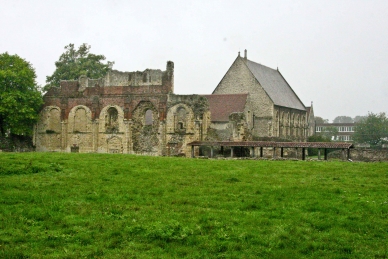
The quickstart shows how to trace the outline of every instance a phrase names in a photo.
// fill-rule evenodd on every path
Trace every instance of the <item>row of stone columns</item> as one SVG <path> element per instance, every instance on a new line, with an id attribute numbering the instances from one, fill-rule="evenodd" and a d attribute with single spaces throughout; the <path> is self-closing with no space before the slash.
<path id="1" fill-rule="evenodd" d="M 350 159 L 350 149 L 347 149 L 347 153 L 346 154 L 345 149 L 342 149 L 342 160 Z M 255 157 L 255 147 L 250 147 L 250 157 Z M 305 160 L 306 156 L 306 148 L 302 146 L 302 160 Z M 214 147 L 210 145 L 210 158 L 214 158 Z M 328 160 L 328 149 L 324 147 L 324 160 Z M 280 157 L 284 157 L 284 147 L 280 147 Z M 194 158 L 195 156 L 194 150 L 194 146 L 191 146 L 191 157 Z M 231 153 L 230 157 L 234 157 L 234 147 L 230 147 L 231 149 Z M 260 152 L 259 156 L 263 158 L 263 147 L 260 147 Z M 273 158 L 276 158 L 276 147 L 273 147 Z M 321 149 L 318 149 L 318 160 L 321 160 Z M 296 159 L 298 156 L 298 148 L 296 148 Z M 221 147 L 221 151 L 223 154 L 223 150 L 224 148 L 222 145 Z"/>

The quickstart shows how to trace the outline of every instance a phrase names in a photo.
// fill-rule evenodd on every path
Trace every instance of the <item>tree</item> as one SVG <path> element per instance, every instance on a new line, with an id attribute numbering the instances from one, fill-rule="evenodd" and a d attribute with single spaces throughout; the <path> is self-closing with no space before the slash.
<path id="1" fill-rule="evenodd" d="M 385 113 L 383 112 L 378 114 L 370 113 L 366 117 L 356 124 L 355 131 L 353 137 L 354 142 L 359 143 L 367 143 L 373 146 L 377 146 L 382 144 L 388 141 L 388 119 Z"/>
<path id="2" fill-rule="evenodd" d="M 65 46 L 66 51 L 62 54 L 57 62 L 55 62 L 56 69 L 52 75 L 46 77 L 46 84 L 44 87 L 45 92 L 52 87 L 58 87 L 60 83 L 60 80 L 76 80 L 82 75 L 86 75 L 87 77 L 97 79 L 105 76 L 108 71 L 110 71 L 114 63 L 114 62 L 107 61 L 107 63 L 102 63 L 106 59 L 104 55 L 98 55 L 89 53 L 91 46 L 84 43 L 76 50 L 73 43 Z"/>
<path id="3" fill-rule="evenodd" d="M 367 116 L 361 116 L 357 115 L 359 116 L 355 116 L 353 120 L 355 124 L 356 123 L 357 123 L 361 121 L 362 120 L 367 118 Z"/>
<path id="4" fill-rule="evenodd" d="M 347 116 L 337 116 L 333 121 L 333 123 L 353 123 L 354 121 L 351 117 Z"/>
<path id="5" fill-rule="evenodd" d="M 3 136 L 7 133 L 19 135 L 31 135 L 32 131 L 32 127 L 38 118 L 38 113 L 40 108 L 43 103 L 42 96 L 36 83 L 36 76 L 35 71 L 31 64 L 17 55 L 9 55 L 7 52 L 0 55 L 0 135 Z"/>
<path id="6" fill-rule="evenodd" d="M 315 118 L 314 116 L 314 119 L 317 124 L 321 124 L 328 123 L 328 119 L 324 119 L 321 117 L 316 116 Z"/>

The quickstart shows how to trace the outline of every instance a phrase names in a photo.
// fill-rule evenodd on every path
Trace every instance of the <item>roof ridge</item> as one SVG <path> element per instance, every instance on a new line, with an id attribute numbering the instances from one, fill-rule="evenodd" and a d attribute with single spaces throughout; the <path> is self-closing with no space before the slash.
<path id="1" fill-rule="evenodd" d="M 219 96 L 234 95 L 247 95 L 250 93 L 246 92 L 248 93 L 242 93 L 228 94 L 208 94 L 211 96 Z"/>
<path id="2" fill-rule="evenodd" d="M 275 71 L 279 71 L 278 70 L 264 65 L 260 63 L 250 60 L 247 60 L 249 59 L 246 60 L 250 62 L 261 66 Z"/>

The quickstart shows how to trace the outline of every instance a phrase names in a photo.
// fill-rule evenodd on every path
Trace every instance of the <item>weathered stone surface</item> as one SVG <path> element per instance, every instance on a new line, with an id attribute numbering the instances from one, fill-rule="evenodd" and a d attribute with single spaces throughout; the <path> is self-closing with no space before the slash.
<path id="1" fill-rule="evenodd" d="M 75 81 L 62 81 L 60 87 L 50 89 L 44 96 L 45 104 L 40 114 L 40 118 L 35 128 L 34 141 L 37 151 L 88 152 L 113 153 L 127 153 L 153 155 L 190 155 L 187 143 L 205 138 L 210 121 L 210 116 L 207 99 L 196 95 L 181 96 L 173 94 L 174 64 L 170 60 L 167 64 L 166 71 L 146 69 L 142 72 L 126 72 L 112 71 L 103 79 L 89 79 L 84 76 Z"/>

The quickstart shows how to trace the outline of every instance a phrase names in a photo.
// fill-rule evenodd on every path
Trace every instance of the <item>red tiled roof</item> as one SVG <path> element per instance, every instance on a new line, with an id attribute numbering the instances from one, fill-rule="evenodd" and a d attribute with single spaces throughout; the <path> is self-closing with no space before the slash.
<path id="1" fill-rule="evenodd" d="M 211 121 L 220 122 L 225 122 L 229 121 L 229 115 L 234 112 L 244 112 L 248 94 L 214 94 L 210 95 L 201 95 L 207 98 L 209 102 L 210 109 L 211 115 Z"/>
<path id="2" fill-rule="evenodd" d="M 285 142 L 263 141 L 245 141 L 241 142 L 225 141 L 221 142 L 199 141 L 195 141 L 187 144 L 190 146 L 232 146 L 237 147 L 235 146 L 243 147 L 241 146 L 248 147 L 275 147 L 282 148 L 280 147 L 287 148 L 309 148 L 307 147 L 316 148 L 342 149 L 354 148 L 352 143 L 334 142 Z"/>

